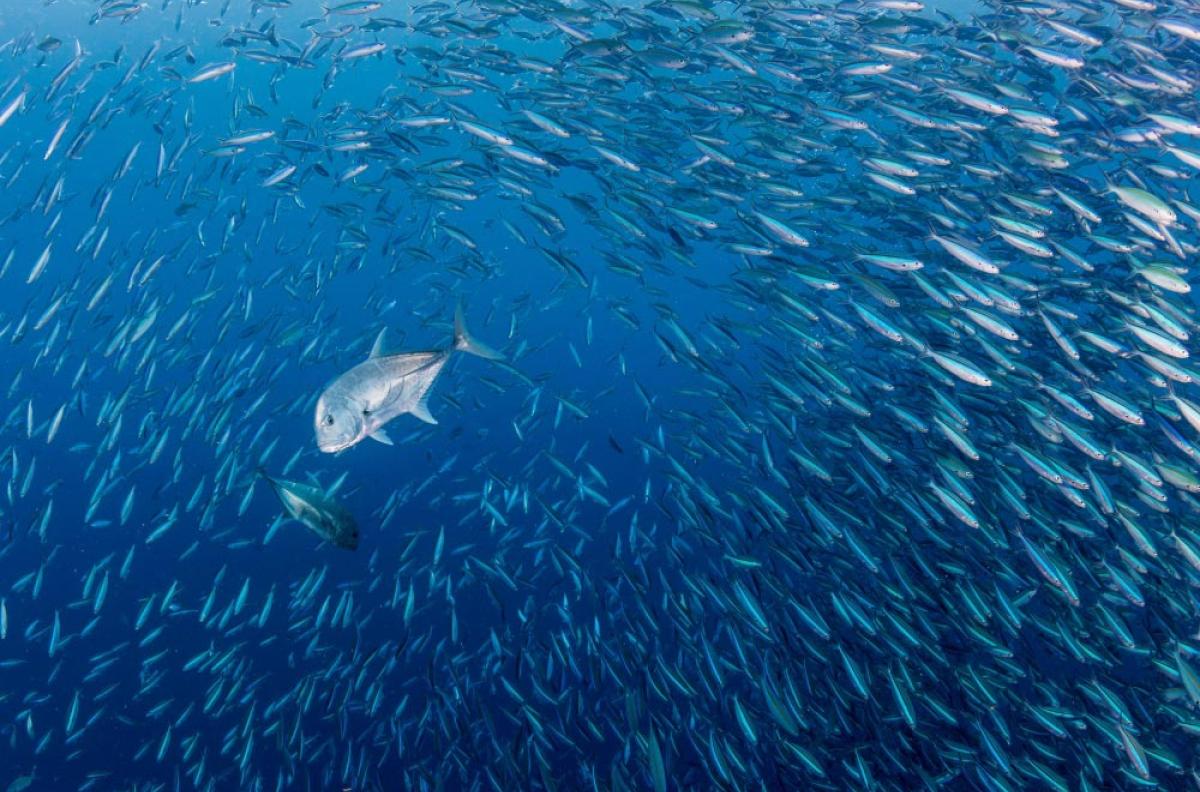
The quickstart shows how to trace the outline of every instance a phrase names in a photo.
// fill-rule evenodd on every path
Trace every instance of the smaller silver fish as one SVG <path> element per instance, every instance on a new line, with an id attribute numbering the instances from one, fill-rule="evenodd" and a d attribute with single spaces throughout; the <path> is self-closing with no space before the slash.
<path id="1" fill-rule="evenodd" d="M 441 350 L 388 355 L 382 354 L 383 332 L 377 339 L 368 359 L 342 374 L 327 387 L 318 399 L 315 415 L 315 430 L 318 447 L 322 452 L 331 453 L 346 449 L 369 437 L 385 444 L 393 444 L 382 427 L 397 416 L 407 412 L 430 424 L 438 423 L 429 411 L 427 401 L 433 384 L 454 351 L 462 351 L 487 359 L 502 359 L 502 355 L 469 336 L 460 309 L 455 309 L 454 340 L 450 347 Z"/>
<path id="2" fill-rule="evenodd" d="M 273 477 L 260 469 L 260 474 L 270 482 L 289 516 L 303 524 L 324 540 L 344 549 L 356 550 L 358 546 L 359 532 L 356 522 L 350 512 L 317 487 L 302 483 Z"/>

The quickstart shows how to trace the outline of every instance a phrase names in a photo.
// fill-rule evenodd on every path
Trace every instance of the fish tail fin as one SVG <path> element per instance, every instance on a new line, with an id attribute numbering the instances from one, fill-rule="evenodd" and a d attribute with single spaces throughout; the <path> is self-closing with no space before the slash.
<path id="1" fill-rule="evenodd" d="M 915 348 L 919 357 L 924 358 L 932 357 L 931 348 L 928 343 L 918 336 L 906 333 L 905 337 Z"/>
<path id="2" fill-rule="evenodd" d="M 461 306 L 457 306 L 455 311 L 454 324 L 454 349 L 491 360 L 503 360 L 503 354 L 476 340 L 469 333 L 463 319 Z"/>

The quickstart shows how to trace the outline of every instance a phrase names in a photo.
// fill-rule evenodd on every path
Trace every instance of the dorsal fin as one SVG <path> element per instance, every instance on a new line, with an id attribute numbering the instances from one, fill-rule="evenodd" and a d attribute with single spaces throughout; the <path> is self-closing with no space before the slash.
<path id="1" fill-rule="evenodd" d="M 384 355 L 384 347 L 386 332 L 386 328 L 382 328 L 376 338 L 369 355 L 369 359 L 379 357 Z"/>

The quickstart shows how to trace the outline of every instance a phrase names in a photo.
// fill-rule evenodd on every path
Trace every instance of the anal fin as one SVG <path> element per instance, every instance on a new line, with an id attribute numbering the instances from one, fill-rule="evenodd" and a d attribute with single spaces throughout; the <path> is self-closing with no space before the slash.
<path id="1" fill-rule="evenodd" d="M 427 390 L 420 400 L 414 405 L 410 411 L 413 416 L 426 423 L 436 425 L 438 422 L 431 413 L 428 406 L 429 392 Z"/>

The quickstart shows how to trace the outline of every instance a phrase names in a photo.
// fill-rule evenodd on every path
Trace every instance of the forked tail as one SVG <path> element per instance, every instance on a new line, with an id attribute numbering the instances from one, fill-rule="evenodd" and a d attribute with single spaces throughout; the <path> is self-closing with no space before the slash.
<path id="1" fill-rule="evenodd" d="M 454 319 L 454 349 L 491 360 L 500 360 L 504 358 L 503 354 L 480 342 L 472 337 L 466 328 L 462 313 L 461 306 L 457 306 Z"/>

